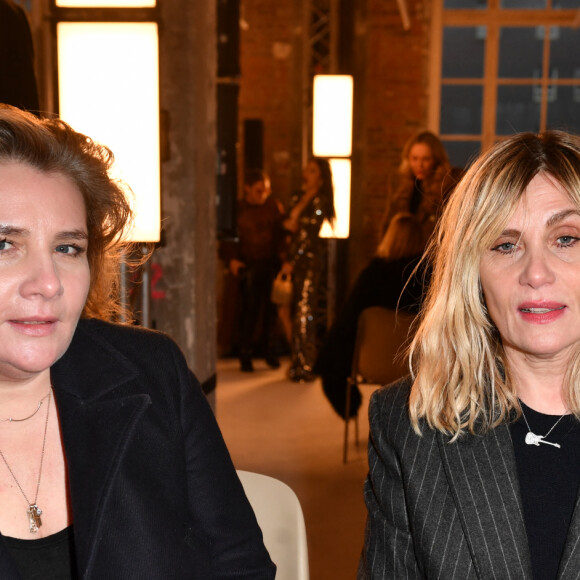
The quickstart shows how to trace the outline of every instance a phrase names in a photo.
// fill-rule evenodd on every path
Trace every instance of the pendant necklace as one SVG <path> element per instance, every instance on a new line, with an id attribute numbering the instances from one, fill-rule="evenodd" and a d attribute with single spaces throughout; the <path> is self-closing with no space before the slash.
<path id="1" fill-rule="evenodd" d="M 9 417 L 5 419 L 0 419 L 0 422 L 20 422 L 25 421 L 31 418 L 36 415 L 39 411 L 43 403 L 43 401 L 49 397 L 50 393 L 50 392 L 46 395 L 39 401 L 38 406 L 34 412 L 26 417 L 20 419 L 12 418 L 14 417 Z"/>
<path id="2" fill-rule="evenodd" d="M 49 392 L 48 397 L 47 409 L 45 422 L 43 439 L 38 477 L 34 502 L 30 502 L 23 489 L 7 461 L 2 451 L 0 449 L 0 456 L 18 487 L 28 505 L 27 514 L 29 525 L 29 529 L 30 533 L 36 533 L 42 524 L 41 517 L 42 511 L 37 504 L 37 500 L 40 486 L 47 434 L 47 430 L 51 397 L 51 392 Z M 22 421 L 26 419 L 9 419 L 12 421 Z M 39 407 L 29 418 L 36 414 L 40 406 Z"/>
<path id="3" fill-rule="evenodd" d="M 529 445 L 533 445 L 537 446 L 541 443 L 547 444 L 555 447 L 560 448 L 560 444 L 550 442 L 545 440 L 550 434 L 558 424 L 567 414 L 561 415 L 558 419 L 550 429 L 545 435 L 538 435 L 533 433 L 528 422 L 524 411 L 521 405 L 520 406 L 524 420 L 528 429 L 528 432 L 525 437 L 525 443 Z"/>

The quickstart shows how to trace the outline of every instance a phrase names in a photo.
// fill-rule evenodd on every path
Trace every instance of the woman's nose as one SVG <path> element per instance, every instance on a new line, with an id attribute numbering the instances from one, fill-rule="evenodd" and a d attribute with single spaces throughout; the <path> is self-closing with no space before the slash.
<path id="1" fill-rule="evenodd" d="M 36 296 L 40 296 L 45 299 L 49 300 L 61 294 L 63 290 L 62 282 L 56 265 L 51 257 L 47 256 L 35 256 L 26 261 L 25 270 L 21 287 L 21 294 L 25 297 L 30 298 Z"/>
<path id="2" fill-rule="evenodd" d="M 523 268 L 520 277 L 520 283 L 526 285 L 536 288 L 546 284 L 554 283 L 555 278 L 555 274 L 551 264 L 551 257 L 547 251 L 541 250 L 535 250 L 531 251 L 527 251 L 523 261 Z"/>

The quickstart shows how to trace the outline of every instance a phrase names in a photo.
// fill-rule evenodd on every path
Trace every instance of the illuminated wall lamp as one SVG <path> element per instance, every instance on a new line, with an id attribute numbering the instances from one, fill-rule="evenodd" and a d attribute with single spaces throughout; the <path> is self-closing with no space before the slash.
<path id="1" fill-rule="evenodd" d="M 150 22 L 59 22 L 57 26 L 59 105 L 60 117 L 75 129 L 108 146 L 113 152 L 116 158 L 113 174 L 129 184 L 133 192 L 130 198 L 135 215 L 134 227 L 130 235 L 130 242 L 155 242 L 160 240 L 160 165 L 158 47 L 158 24 Z M 68 7 L 72 0 L 61 0 Z"/>
<path id="2" fill-rule="evenodd" d="M 331 238 L 349 238 L 351 175 L 351 162 L 349 158 L 352 152 L 353 81 L 353 77 L 349 75 L 315 75 L 313 83 L 313 154 L 318 157 L 329 158 L 333 175 L 334 201 L 336 216 L 333 228 L 326 220 L 319 233 L 320 237 Z"/>
<path id="3" fill-rule="evenodd" d="M 318 236 L 325 238 L 349 238 L 350 208 L 351 164 L 351 159 L 329 159 L 332 172 L 333 185 L 334 189 L 334 201 L 336 216 L 333 228 L 327 220 L 324 221 Z"/>

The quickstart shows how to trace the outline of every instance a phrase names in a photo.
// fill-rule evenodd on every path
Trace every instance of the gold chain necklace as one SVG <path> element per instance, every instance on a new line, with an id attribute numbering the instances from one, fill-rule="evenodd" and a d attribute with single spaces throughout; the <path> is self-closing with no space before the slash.
<path id="1" fill-rule="evenodd" d="M 39 401 L 38 406 L 34 412 L 28 416 L 20 419 L 12 418 L 14 417 L 9 417 L 5 419 L 0 419 L 0 422 L 20 422 L 25 421 L 31 418 L 36 415 L 39 411 L 42 405 L 44 400 L 50 395 L 50 392 L 46 395 Z"/>
<path id="2" fill-rule="evenodd" d="M 7 461 L 2 451 L 0 449 L 0 455 L 12 477 L 17 485 L 28 505 L 27 514 L 29 525 L 29 529 L 30 533 L 36 533 L 42 524 L 41 517 L 42 511 L 37 504 L 37 500 L 40 486 L 43 463 L 44 457 L 50 406 L 51 398 L 51 391 L 46 397 L 48 397 L 47 409 L 44 429 L 44 433 L 42 447 L 39 470 L 35 496 L 33 504 L 30 502 L 23 489 Z M 33 414 L 33 415 L 37 413 L 38 409 Z"/>

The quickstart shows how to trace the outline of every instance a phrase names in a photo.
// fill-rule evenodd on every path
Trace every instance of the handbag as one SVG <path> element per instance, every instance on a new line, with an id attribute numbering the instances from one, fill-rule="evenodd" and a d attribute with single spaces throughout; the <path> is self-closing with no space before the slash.
<path id="1" fill-rule="evenodd" d="M 282 306 L 290 304 L 292 298 L 293 286 L 291 276 L 279 272 L 273 282 L 271 292 L 271 300 L 274 304 Z"/>

